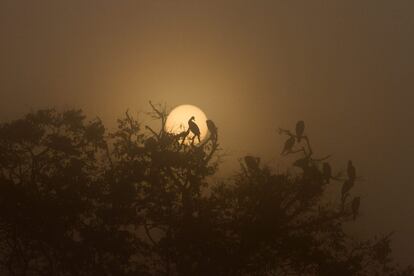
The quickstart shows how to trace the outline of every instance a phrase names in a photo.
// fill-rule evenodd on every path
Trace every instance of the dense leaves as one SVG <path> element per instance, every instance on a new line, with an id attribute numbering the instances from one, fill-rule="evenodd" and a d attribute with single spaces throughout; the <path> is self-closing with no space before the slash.
<path id="1" fill-rule="evenodd" d="M 411 269 L 402 270 L 392 263 L 390 256 L 390 236 L 378 237 L 368 241 L 360 241 L 348 235 L 343 229 L 344 224 L 357 218 L 360 205 L 360 197 L 351 193 L 358 180 L 356 169 L 350 161 L 346 176 L 334 175 L 327 158 L 314 159 L 309 139 L 305 134 L 304 121 L 298 122 L 294 133 L 288 130 L 279 130 L 288 137 L 282 155 L 296 155 L 295 173 L 276 173 L 270 168 L 262 165 L 258 157 L 246 156 L 242 161 L 239 173 L 230 179 L 214 183 L 210 177 L 217 171 L 219 160 L 218 127 L 209 120 L 210 136 L 204 142 L 187 144 L 182 142 L 183 136 L 164 132 L 165 111 L 151 104 L 153 117 L 160 120 L 159 131 L 142 125 L 127 112 L 114 131 L 108 132 L 99 119 L 88 121 L 81 111 L 73 110 L 60 113 L 53 110 L 43 110 L 29 114 L 21 119 L 0 125 L 0 274 L 5 275 L 411 275 Z M 323 196 L 328 185 L 343 185 L 338 203 L 324 203 Z"/>

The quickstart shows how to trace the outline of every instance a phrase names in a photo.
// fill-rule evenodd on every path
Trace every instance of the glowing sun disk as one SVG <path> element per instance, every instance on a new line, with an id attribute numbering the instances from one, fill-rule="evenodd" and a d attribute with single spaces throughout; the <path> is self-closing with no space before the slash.
<path id="1" fill-rule="evenodd" d="M 165 126 L 166 131 L 174 134 L 178 134 L 188 130 L 188 122 L 193 115 L 195 119 L 194 121 L 198 126 L 200 130 L 200 137 L 202 141 L 207 135 L 208 129 L 206 123 L 207 117 L 203 111 L 199 108 L 193 105 L 185 105 L 181 105 L 174 108 L 169 114 L 166 121 Z M 188 138 L 192 138 L 193 133 L 189 132 Z"/>

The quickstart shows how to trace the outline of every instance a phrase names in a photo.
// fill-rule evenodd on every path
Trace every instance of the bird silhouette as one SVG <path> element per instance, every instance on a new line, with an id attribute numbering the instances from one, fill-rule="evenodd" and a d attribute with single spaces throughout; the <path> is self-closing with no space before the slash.
<path id="1" fill-rule="evenodd" d="M 295 139 L 294 136 L 291 136 L 285 143 L 283 150 L 281 154 L 284 155 L 285 155 L 291 152 L 293 147 L 295 143 Z"/>
<path id="2" fill-rule="evenodd" d="M 348 163 L 347 170 L 348 178 L 352 181 L 354 181 L 356 177 L 356 170 L 354 166 L 353 165 L 351 160 L 349 160 Z"/>
<path id="3" fill-rule="evenodd" d="M 193 143 L 196 136 L 197 137 L 199 142 L 201 142 L 200 135 L 200 130 L 197 124 L 194 122 L 195 118 L 193 115 L 188 121 L 189 129 L 194 135 L 192 139 Z"/>
<path id="4" fill-rule="evenodd" d="M 217 128 L 215 124 L 212 120 L 206 120 L 206 123 L 212 139 L 215 140 L 217 139 Z"/>
<path id="5" fill-rule="evenodd" d="M 329 184 L 331 177 L 332 179 L 332 170 L 330 164 L 328 162 L 324 162 L 323 165 L 323 177 L 327 184 L 328 182 Z"/>
<path id="6" fill-rule="evenodd" d="M 260 158 L 251 156 L 245 156 L 244 159 L 246 165 L 249 171 L 252 172 L 257 171 L 259 168 Z"/>
<path id="7" fill-rule="evenodd" d="M 360 197 L 355 197 L 352 202 L 352 209 L 353 219 L 355 220 L 357 215 L 358 215 L 360 204 Z"/>
<path id="8" fill-rule="evenodd" d="M 354 182 L 350 180 L 345 180 L 343 185 L 342 188 L 342 196 L 345 196 L 352 188 L 354 184 Z"/>
<path id="9" fill-rule="evenodd" d="M 296 160 L 293 164 L 293 166 L 298 167 L 304 170 L 309 166 L 309 160 L 306 156 L 305 158 L 303 158 Z"/>
<path id="10" fill-rule="evenodd" d="M 175 135 L 176 140 L 179 141 L 181 139 L 182 142 L 180 143 L 182 144 L 184 143 L 186 138 L 188 135 L 190 131 L 189 129 L 185 131 L 183 131 Z"/>
<path id="11" fill-rule="evenodd" d="M 302 137 L 303 137 L 303 135 L 305 127 L 304 121 L 301 120 L 297 122 L 296 127 L 296 134 L 298 142 L 300 142 Z"/>

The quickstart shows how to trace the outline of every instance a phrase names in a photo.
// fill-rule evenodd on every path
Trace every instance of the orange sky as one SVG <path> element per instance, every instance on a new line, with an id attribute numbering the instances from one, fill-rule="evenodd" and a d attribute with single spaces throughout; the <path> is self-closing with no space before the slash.
<path id="1" fill-rule="evenodd" d="M 2 0 L 0 5 L 0 120 L 7 120 L 34 109 L 46 107 L 68 108 L 80 107 L 93 116 L 101 116 L 110 126 L 128 108 L 135 111 L 148 111 L 148 101 L 165 102 L 171 106 L 186 103 L 197 105 L 219 126 L 223 146 L 229 155 L 228 163 L 245 154 L 260 154 L 265 162 L 284 164 L 279 155 L 283 140 L 275 131 L 278 126 L 291 127 L 297 120 L 304 119 L 313 138 L 315 150 L 321 154 L 334 154 L 333 161 L 345 167 L 347 159 L 352 159 L 365 180 L 356 188 L 363 198 L 363 214 L 358 231 L 366 233 L 396 231 L 394 238 L 396 256 L 403 262 L 414 262 L 414 246 L 411 236 L 414 231 L 412 157 L 414 153 L 413 109 L 414 37 L 414 1 L 392 1 L 378 0 L 356 1 L 211 1 L 181 0 L 111 1 L 107 0 L 69 1 L 39 1 Z"/>

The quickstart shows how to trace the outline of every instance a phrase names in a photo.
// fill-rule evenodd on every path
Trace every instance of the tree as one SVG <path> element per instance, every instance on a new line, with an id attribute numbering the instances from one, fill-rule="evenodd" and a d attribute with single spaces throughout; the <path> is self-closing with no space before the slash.
<path id="1" fill-rule="evenodd" d="M 0 130 L 0 221 L 1 225 L 0 240 L 2 269 L 11 275 L 104 275 L 104 270 L 113 273 L 121 272 L 128 262 L 128 256 L 133 253 L 130 242 L 136 242 L 117 226 L 115 222 L 108 223 L 104 217 L 108 204 L 108 192 L 105 184 L 107 162 L 105 158 L 107 146 L 104 138 L 105 128 L 99 120 L 86 123 L 82 111 L 76 110 L 59 113 L 53 110 L 43 110 L 35 113 L 28 114 L 25 118 L 1 125 Z"/>
<path id="2" fill-rule="evenodd" d="M 182 143 L 183 135 L 174 135 L 165 131 L 166 108 L 150 104 L 152 109 L 150 115 L 161 122 L 158 131 L 142 125 L 127 112 L 118 122 L 116 131 L 108 133 L 99 119 L 87 121 L 81 111 L 73 110 L 60 113 L 53 110 L 43 110 L 29 114 L 21 119 L 0 125 L 0 273 L 7 275 L 411 275 L 411 268 L 401 269 L 390 259 L 390 235 L 360 242 L 343 231 L 343 224 L 358 217 L 359 197 L 350 198 L 355 179 L 355 171 L 346 177 L 333 176 L 326 158 L 314 159 L 309 138 L 304 134 L 304 123 L 301 122 L 295 134 L 287 129 L 280 132 L 289 138 L 283 153 L 301 155 L 294 165 L 299 171 L 294 174 L 273 172 L 271 168 L 261 165 L 258 157 L 245 156 L 238 174 L 231 179 L 214 183 L 210 178 L 216 171 L 220 162 L 220 150 L 217 131 L 197 145 Z M 344 182 L 340 202 L 333 204 L 323 203 L 323 195 L 331 180 Z"/>

